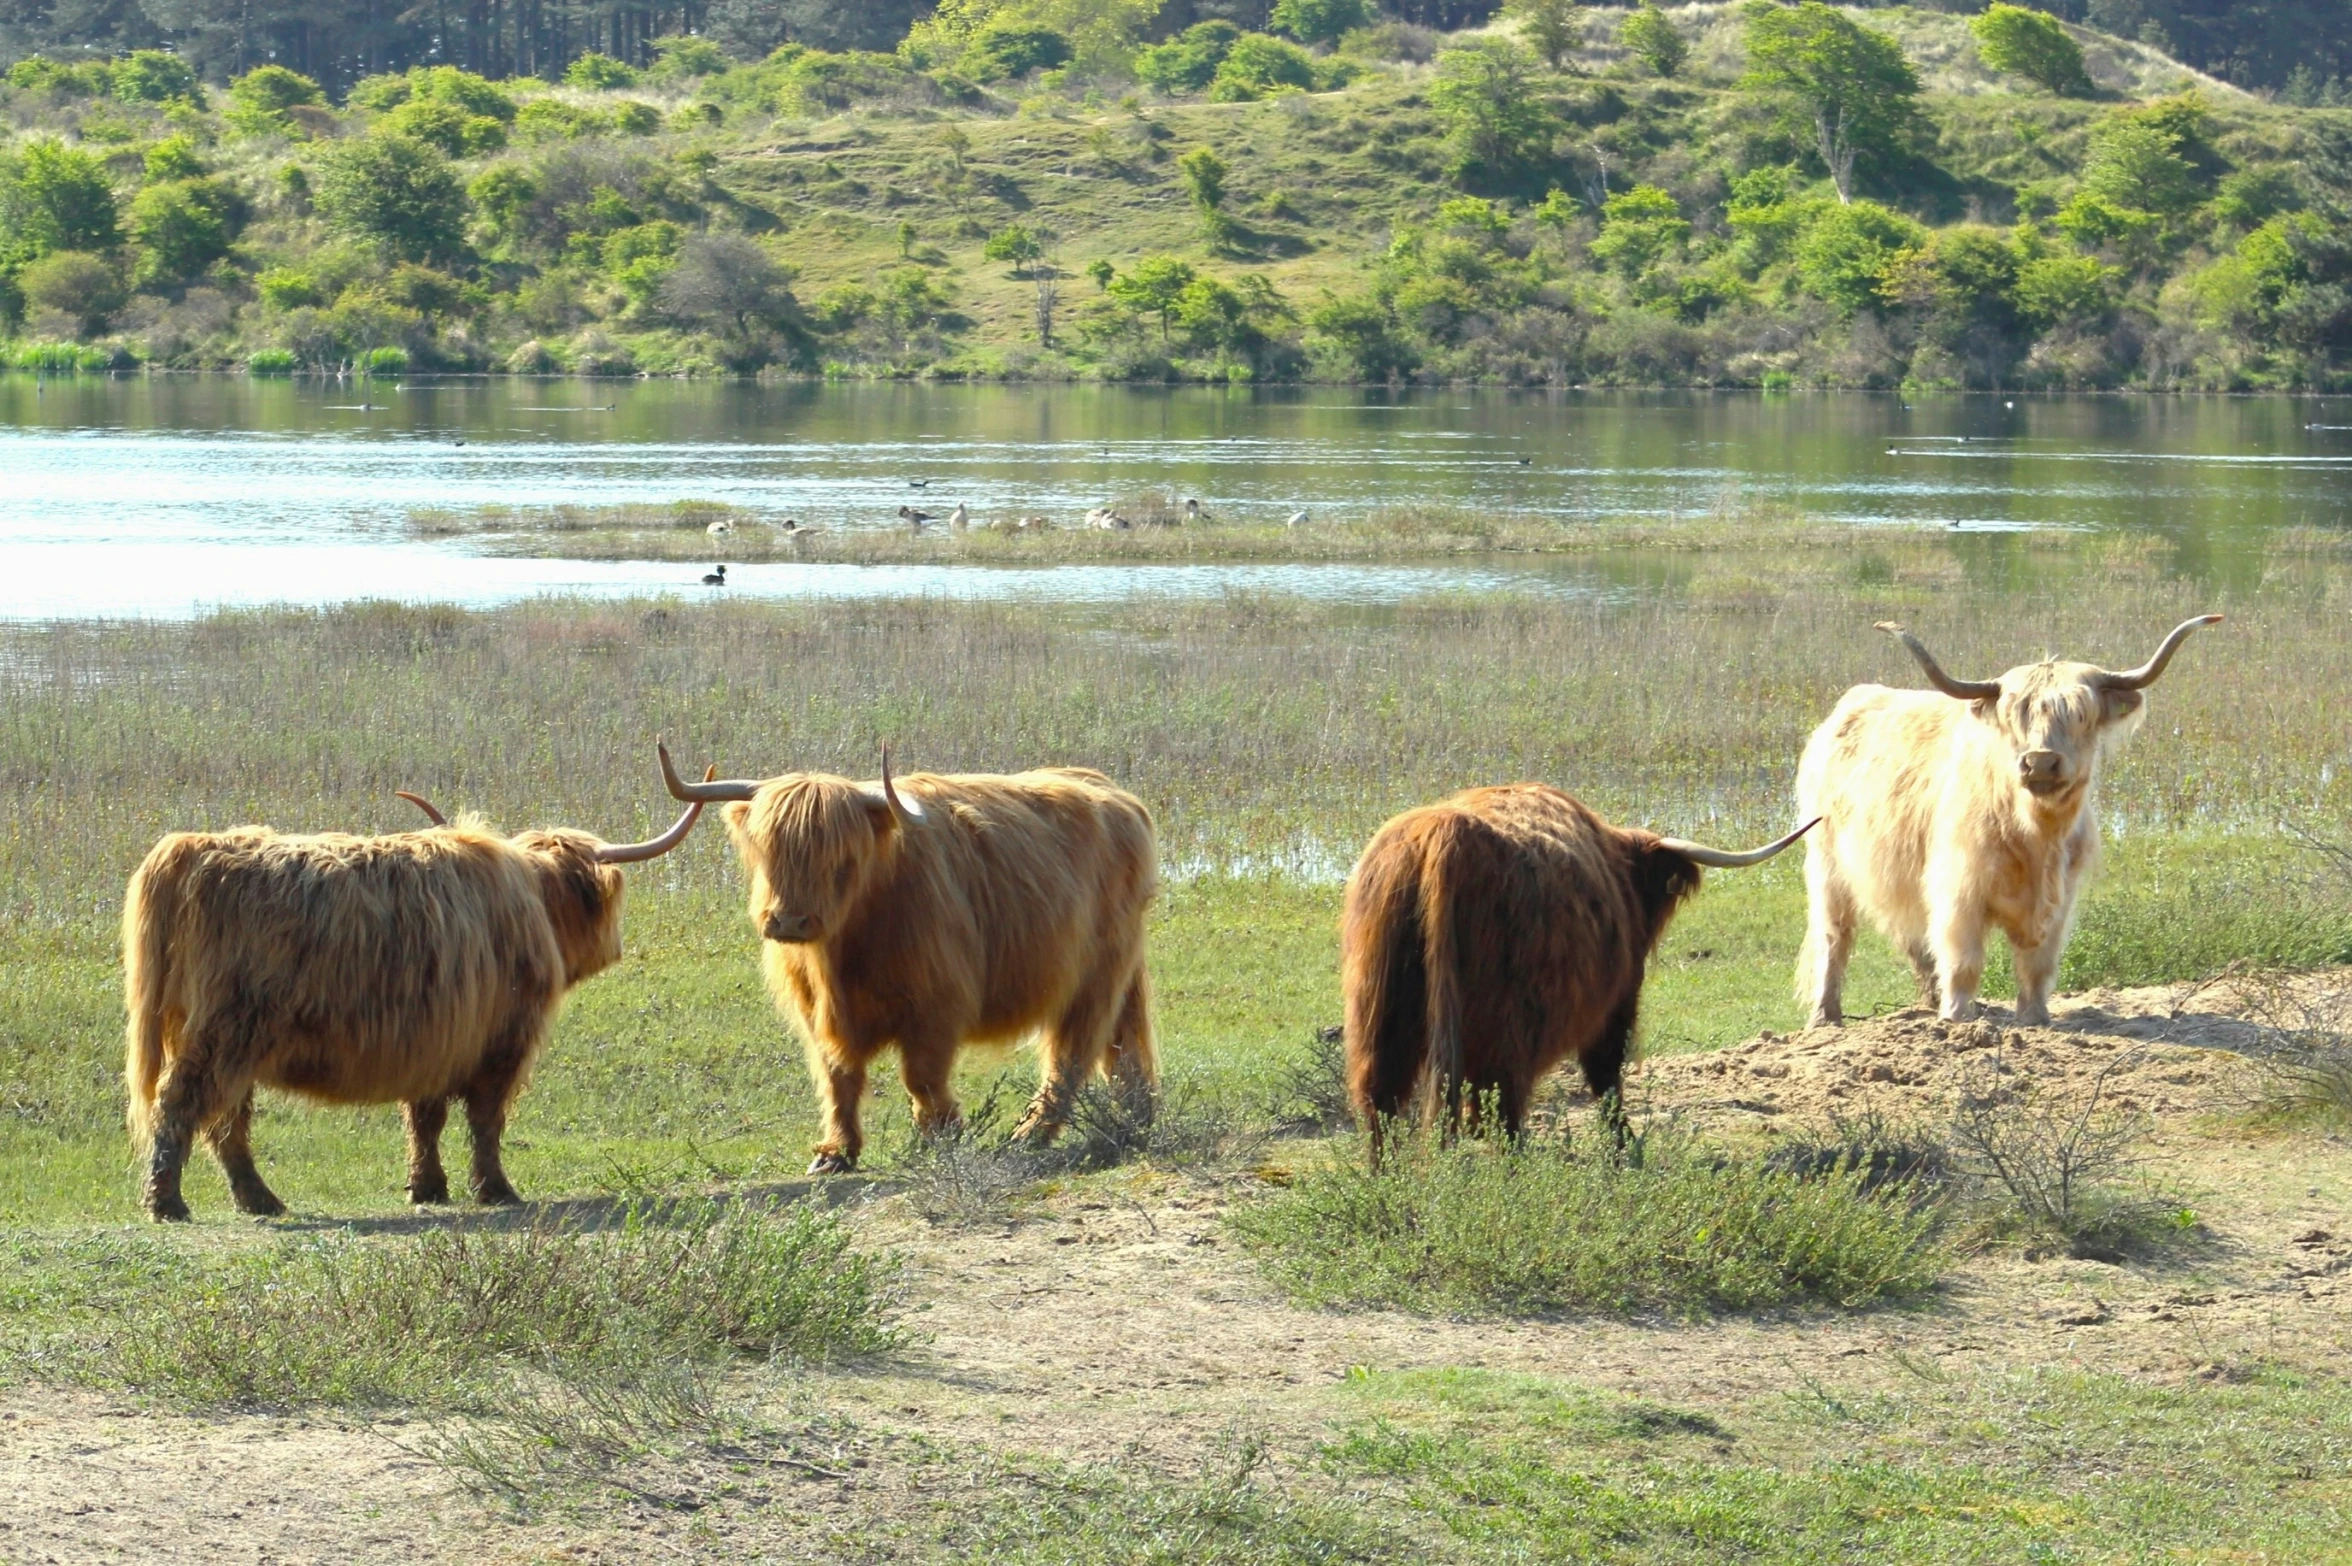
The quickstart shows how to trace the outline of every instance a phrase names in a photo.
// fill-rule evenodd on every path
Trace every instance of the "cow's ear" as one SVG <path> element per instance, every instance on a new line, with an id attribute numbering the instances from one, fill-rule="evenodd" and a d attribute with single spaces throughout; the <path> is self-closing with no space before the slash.
<path id="1" fill-rule="evenodd" d="M 863 801 L 877 837 L 882 838 L 897 830 L 899 823 L 896 815 L 887 800 L 869 797 Z"/>
<path id="2" fill-rule="evenodd" d="M 740 830 L 748 820 L 751 807 L 749 801 L 734 801 L 725 805 L 722 814 L 730 829 Z"/>
<path id="3" fill-rule="evenodd" d="M 2121 722 L 2128 719 L 2140 711 L 2144 703 L 2144 697 L 2140 692 L 2132 690 L 2110 689 L 2102 692 L 2102 722 L 2109 724 Z"/>

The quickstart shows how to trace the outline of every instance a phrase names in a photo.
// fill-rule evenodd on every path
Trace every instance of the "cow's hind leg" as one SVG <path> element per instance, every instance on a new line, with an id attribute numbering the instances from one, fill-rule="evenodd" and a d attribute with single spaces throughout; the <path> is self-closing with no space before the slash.
<path id="1" fill-rule="evenodd" d="M 190 1028 L 183 1034 L 182 1049 L 171 1062 L 160 1085 L 150 1131 L 143 1202 L 154 1221 L 186 1221 L 192 1216 L 181 1192 L 183 1169 L 199 1128 L 208 1128 L 251 1087 L 249 1073 L 239 1072 L 235 1081 L 223 1081 L 225 1058 L 233 1052 L 215 1045 L 234 1031 L 217 1024 Z"/>
<path id="2" fill-rule="evenodd" d="M 444 1097 L 407 1101 L 403 1106 L 408 1158 L 407 1193 L 411 1204 L 444 1204 L 450 1200 L 448 1181 L 441 1159 L 439 1143 L 447 1119 L 448 1103 Z"/>
<path id="3" fill-rule="evenodd" d="M 1579 1057 L 1579 1064 L 1589 1089 L 1598 1104 L 1600 1119 L 1620 1150 L 1627 1141 L 1627 1123 L 1623 1107 L 1623 1073 L 1638 1015 L 1638 996 L 1628 999 L 1608 1020 L 1598 1038 Z"/>
<path id="4" fill-rule="evenodd" d="M 1797 975 L 1798 1000 L 1811 1006 L 1808 1027 L 1841 1026 L 1843 985 L 1860 915 L 1850 889 L 1844 883 L 1818 841 L 1809 852 L 1806 869 L 1809 903 L 1808 929 Z"/>
<path id="5" fill-rule="evenodd" d="M 1104 1062 L 1116 1007 L 1124 1004 L 1125 993 L 1102 985 L 1084 984 L 1060 1018 L 1047 1030 L 1041 1046 L 1040 1085 L 1014 1136 L 1043 1143 L 1051 1142 L 1068 1121 L 1083 1084 Z"/>
<path id="6" fill-rule="evenodd" d="M 519 1052 L 497 1052 L 462 1090 L 472 1144 L 471 1191 L 476 1202 L 485 1205 L 515 1205 L 522 1201 L 503 1170 L 502 1141 L 511 1102 L 519 1084 L 523 1061 Z"/>
<path id="7" fill-rule="evenodd" d="M 1124 997 L 1110 1033 L 1103 1069 L 1121 1096 L 1149 1110 L 1156 1094 L 1157 1080 L 1156 1048 L 1149 1012 L 1149 987 L 1146 972 L 1139 966 L 1124 988 Z"/>
<path id="8" fill-rule="evenodd" d="M 255 1096 L 250 1086 L 234 1108 L 207 1128 L 205 1136 L 228 1179 L 235 1208 L 248 1215 L 266 1217 L 283 1215 L 287 1208 L 260 1177 L 250 1147 L 250 1125 Z"/>

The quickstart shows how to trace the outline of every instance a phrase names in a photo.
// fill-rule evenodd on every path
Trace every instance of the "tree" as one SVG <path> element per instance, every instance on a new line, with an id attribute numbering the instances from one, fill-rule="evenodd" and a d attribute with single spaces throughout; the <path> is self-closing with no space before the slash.
<path id="1" fill-rule="evenodd" d="M 594 90 L 609 90 L 635 85 L 638 73 L 624 61 L 598 52 L 590 51 L 575 58 L 564 72 L 564 82 L 575 87 Z"/>
<path id="2" fill-rule="evenodd" d="M 1017 223 L 997 231 L 986 240 L 983 249 L 984 259 L 1011 262 L 1016 278 L 1025 275 L 1026 269 L 1043 254 L 1044 242 L 1042 232 Z"/>
<path id="3" fill-rule="evenodd" d="M 317 81 L 283 66 L 269 63 L 236 78 L 230 85 L 227 117 L 233 128 L 256 135 L 288 132 L 292 125 L 288 111 L 296 107 L 322 105 L 323 97 Z"/>
<path id="4" fill-rule="evenodd" d="M 2061 96 L 2088 97 L 2096 90 L 2085 68 L 2083 51 L 2058 20 L 2045 12 L 1997 2 L 1968 22 L 1981 58 L 1992 69 L 2024 77 Z"/>
<path id="5" fill-rule="evenodd" d="M 971 75 L 981 81 L 1011 80 L 1066 64 L 1074 54 L 1070 38 L 1055 29 L 1000 20 L 982 28 L 959 63 Z"/>
<path id="6" fill-rule="evenodd" d="M 1836 306 L 1847 316 L 1885 303 L 1880 287 L 1890 264 L 1898 255 L 1924 247 L 1927 232 L 1912 220 L 1866 199 L 1825 209 L 1797 243 L 1796 260 L 1798 276 L 1808 291 Z"/>
<path id="7" fill-rule="evenodd" d="M 1178 159 L 1178 169 L 1190 199 L 1200 215 L 1211 248 L 1221 247 L 1228 238 L 1231 223 L 1221 209 L 1230 168 L 1211 147 L 1194 147 Z"/>
<path id="8" fill-rule="evenodd" d="M 428 145 L 399 135 L 372 135 L 338 145 L 320 160 L 316 190 L 319 207 L 334 227 L 380 244 L 401 259 L 428 261 L 453 256 L 462 249 L 466 196 L 456 174 L 443 154 Z"/>
<path id="9" fill-rule="evenodd" d="M 1581 7 L 1572 0 L 1512 0 L 1504 11 L 1519 23 L 1520 37 L 1555 70 L 1563 69 L 1570 55 L 1583 41 L 1583 17 Z"/>
<path id="10" fill-rule="evenodd" d="M 78 335 L 87 336 L 101 329 L 107 316 L 121 307 L 127 296 L 118 272 L 101 257 L 80 251 L 59 250 L 32 263 L 19 274 L 18 285 L 26 299 L 35 306 L 74 318 Z"/>
<path id="11" fill-rule="evenodd" d="M 1181 297 L 1197 276 L 1192 266 L 1173 256 L 1145 257 L 1128 272 L 1114 276 L 1106 289 L 1112 298 L 1136 315 L 1155 314 L 1159 317 L 1164 343 L 1169 338 L 1171 321 Z"/>
<path id="12" fill-rule="evenodd" d="M 1311 90 L 1315 84 L 1313 60 L 1295 44 L 1263 34 L 1243 34 L 1233 42 L 1217 68 L 1208 93 L 1213 101 L 1228 102 L 1252 101 L 1267 94 L 1288 90 Z"/>
<path id="13" fill-rule="evenodd" d="M 2082 169 L 2082 191 L 2124 209 L 2170 215 L 2185 211 L 2197 202 L 2201 183 L 2196 169 L 2181 152 L 2181 135 L 2149 115 L 2125 113 L 2105 121 L 2092 129 L 2090 150 Z"/>
<path id="14" fill-rule="evenodd" d="M 1604 206 L 1601 232 L 1588 247 L 1593 260 L 1632 279 L 1686 243 L 1691 228 L 1671 194 L 1657 186 L 1639 185 L 1630 190 L 1610 195 Z"/>
<path id="15" fill-rule="evenodd" d="M 178 284 L 193 280 L 227 254 L 243 218 L 243 205 L 232 188 L 215 179 L 197 178 L 150 185 L 133 200 L 128 213 L 130 237 L 140 253 L 136 273 L 140 283 Z"/>
<path id="16" fill-rule="evenodd" d="M 1372 295 L 1329 296 L 1307 316 L 1307 350 L 1328 375 L 1360 382 L 1389 382 L 1408 376 L 1417 366 L 1417 358 L 1390 311 Z"/>
<path id="17" fill-rule="evenodd" d="M 1201 91 L 1210 85 L 1234 44 L 1243 36 L 1235 24 L 1218 18 L 1193 24 L 1176 37 L 1138 52 L 1133 65 L 1139 79 L 1159 92 L 1171 94 Z"/>
<path id="18" fill-rule="evenodd" d="M 1553 118 L 1535 96 L 1531 78 L 1535 62 L 1526 49 L 1508 39 L 1482 38 L 1437 56 L 1435 78 L 1428 95 L 1431 106 L 1448 125 L 1455 143 L 1457 173 L 1504 176 L 1545 148 L 1553 129 Z"/>
<path id="19" fill-rule="evenodd" d="M 803 330 L 799 305 L 790 289 L 791 275 L 750 238 L 729 234 L 707 234 L 690 237 L 679 246 L 676 263 L 662 279 L 654 299 L 663 313 L 683 323 L 720 331 L 739 343 L 749 343 L 760 329 L 778 330 L 796 338 Z"/>
<path id="20" fill-rule="evenodd" d="M 37 255 L 55 251 L 104 252 L 116 249 L 121 241 L 118 209 L 102 160 L 51 137 L 26 143 L 11 167 L 0 152 L 0 235 Z"/>
<path id="21" fill-rule="evenodd" d="M 1270 27 L 1303 43 L 1331 44 L 1347 33 L 1368 24 L 1371 12 L 1364 0 L 1276 0 L 1269 18 Z"/>
<path id="22" fill-rule="evenodd" d="M 187 63 L 176 55 L 160 50 L 138 50 L 114 65 L 113 88 L 116 97 L 124 101 L 163 104 L 178 101 L 201 102 L 201 94 L 195 73 Z"/>
<path id="23" fill-rule="evenodd" d="M 1619 30 L 1619 42 L 1663 79 L 1677 76 L 1687 58 L 1689 45 L 1680 30 L 1666 17 L 1653 0 L 1643 0 L 1642 5 L 1624 20 Z"/>
<path id="24" fill-rule="evenodd" d="M 1858 25 L 1837 9 L 1815 0 L 1787 8 L 1764 0 L 1751 0 L 1745 12 L 1748 71 L 1741 84 L 1750 89 L 1788 94 L 1810 119 L 1818 151 L 1843 204 L 1852 200 L 1853 169 L 1859 156 L 1886 157 L 1899 151 L 1918 126 L 1919 77 L 1893 38 Z"/>

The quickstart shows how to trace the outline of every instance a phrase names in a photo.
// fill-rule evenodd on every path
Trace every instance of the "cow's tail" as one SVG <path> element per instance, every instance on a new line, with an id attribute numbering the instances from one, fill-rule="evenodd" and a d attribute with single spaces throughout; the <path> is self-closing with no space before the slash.
<path id="1" fill-rule="evenodd" d="M 1450 831 L 1426 845 L 1420 879 L 1418 921 L 1423 948 L 1422 961 L 1428 1059 L 1426 1090 L 1431 1121 L 1450 1134 L 1461 1114 L 1465 1070 L 1460 960 L 1452 893 L 1460 870 L 1445 863 L 1452 844 Z"/>
<path id="2" fill-rule="evenodd" d="M 126 1013 L 126 1121 L 134 1140 L 144 1141 L 151 1132 L 159 1084 L 166 1061 L 165 1001 L 169 988 L 169 935 L 182 865 L 179 841 L 168 839 L 151 852 L 130 881 L 124 905 L 122 935 Z"/>

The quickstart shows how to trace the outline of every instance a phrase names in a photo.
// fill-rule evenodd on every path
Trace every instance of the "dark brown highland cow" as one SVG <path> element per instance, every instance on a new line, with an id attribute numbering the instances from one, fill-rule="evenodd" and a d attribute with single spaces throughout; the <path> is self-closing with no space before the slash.
<path id="1" fill-rule="evenodd" d="M 1535 1084 L 1557 1063 L 1575 1057 L 1614 1134 L 1623 1135 L 1619 1086 L 1649 957 L 1679 904 L 1699 887 L 1702 867 L 1760 863 L 1798 840 L 1812 823 L 1763 848 L 1737 854 L 1608 824 L 1574 797 L 1547 785 L 1521 784 L 1477 789 L 1403 813 L 1377 831 L 1347 883 L 1342 935 L 1346 1049 L 1353 1097 L 1372 1134 L 1375 1158 L 1384 1120 L 1403 1114 L 1425 1082 L 1448 1125 L 1460 1119 L 1469 1095 L 1493 1093 L 1507 1132 L 1519 1135 Z"/>
<path id="2" fill-rule="evenodd" d="M 690 808 L 659 839 L 615 846 L 580 831 L 544 830 L 503 838 L 469 825 L 379 836 L 281 834 L 264 827 L 165 836 L 129 881 L 123 923 L 130 1130 L 148 1151 L 145 1204 L 155 1220 L 186 1220 L 180 1171 L 199 1132 L 222 1162 L 239 1211 L 270 1216 L 286 1209 L 257 1173 L 248 1136 L 255 1087 L 264 1084 L 334 1104 L 403 1103 L 408 1132 L 412 1202 L 449 1199 L 438 1147 L 450 1097 L 462 1098 L 473 1137 L 472 1194 L 484 1204 L 518 1200 L 502 1169 L 500 1143 L 508 1109 L 566 992 L 620 957 L 621 864 L 656 857 L 682 841 L 700 813 Z"/>
<path id="3" fill-rule="evenodd" d="M 1147 1096 L 1156 1080 L 1144 957 L 1145 913 L 1157 887 L 1155 833 L 1144 805 L 1092 770 L 1048 769 L 1013 775 L 891 777 L 887 753 L 878 783 L 811 773 L 695 785 L 681 781 L 663 762 L 673 796 L 690 801 L 730 801 L 723 816 L 750 879 L 750 918 L 762 937 L 768 987 L 801 1034 L 826 1118 L 811 1173 L 849 1171 L 862 1151 L 859 1105 L 871 1061 L 895 1045 L 918 1125 L 928 1133 L 954 1127 L 960 1114 L 949 1084 L 959 1048 L 1041 1034 L 1041 1084 L 1017 1134 L 1048 1140 L 1065 1124 L 1078 1091 L 1096 1070 Z"/>

